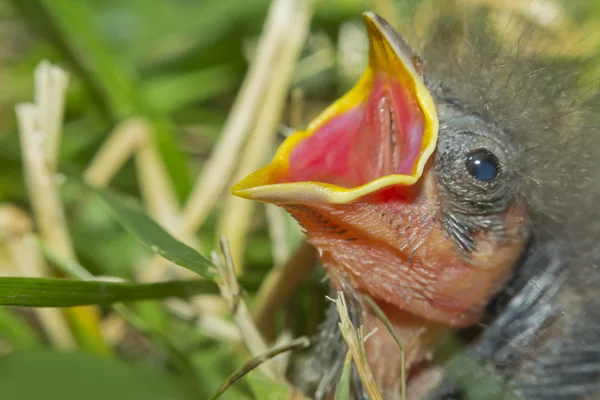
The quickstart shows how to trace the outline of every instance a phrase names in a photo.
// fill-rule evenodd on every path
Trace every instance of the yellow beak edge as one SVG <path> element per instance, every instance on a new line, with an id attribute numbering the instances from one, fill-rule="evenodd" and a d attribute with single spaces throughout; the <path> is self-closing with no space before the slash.
<path id="1" fill-rule="evenodd" d="M 316 203 L 345 204 L 376 191 L 395 185 L 410 186 L 419 180 L 429 158 L 434 152 L 437 142 L 439 124 L 433 100 L 423 81 L 421 70 L 422 63 L 418 55 L 407 45 L 402 37 L 382 18 L 371 12 L 366 12 L 363 16 L 367 29 L 369 44 L 369 64 L 356 86 L 327 108 L 303 131 L 297 131 L 283 142 L 270 164 L 258 170 L 233 186 L 230 192 L 239 197 L 277 204 L 307 204 Z M 373 87 L 375 76 L 379 73 L 384 73 L 396 79 L 416 100 L 423 115 L 423 131 L 420 152 L 410 174 L 399 174 L 385 175 L 360 186 L 348 188 L 322 182 L 310 181 L 280 183 L 288 171 L 290 155 L 299 143 L 312 135 L 327 122 L 367 100 Z"/>

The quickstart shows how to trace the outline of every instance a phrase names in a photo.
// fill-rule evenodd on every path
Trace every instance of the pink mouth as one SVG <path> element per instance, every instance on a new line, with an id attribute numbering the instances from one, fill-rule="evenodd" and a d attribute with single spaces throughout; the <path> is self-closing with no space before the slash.
<path id="1" fill-rule="evenodd" d="M 310 136 L 301 141 L 292 151 L 289 160 L 289 169 L 278 183 L 314 181 L 332 184 L 348 188 L 360 186 L 383 176 L 394 174 L 412 175 L 421 152 L 424 129 L 424 118 L 420 107 L 415 98 L 407 93 L 407 89 L 384 73 L 379 73 L 374 80 L 372 90 L 366 101 L 324 123 Z"/>

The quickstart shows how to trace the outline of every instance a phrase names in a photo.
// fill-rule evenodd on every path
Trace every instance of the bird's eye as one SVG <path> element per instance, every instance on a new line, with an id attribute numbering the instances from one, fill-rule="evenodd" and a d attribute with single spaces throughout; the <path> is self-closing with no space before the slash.
<path id="1" fill-rule="evenodd" d="M 485 182 L 490 181 L 496 178 L 500 171 L 500 164 L 498 158 L 493 154 L 487 150 L 479 149 L 468 154 L 466 164 L 467 170 L 471 176 L 480 181 L 484 181 Z"/>

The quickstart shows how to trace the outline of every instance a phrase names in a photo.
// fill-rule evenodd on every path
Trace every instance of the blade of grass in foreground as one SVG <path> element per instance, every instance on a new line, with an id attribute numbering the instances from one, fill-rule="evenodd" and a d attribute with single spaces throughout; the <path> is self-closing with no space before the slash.
<path id="1" fill-rule="evenodd" d="M 129 309 L 124 303 L 116 303 L 111 305 L 112 309 L 120 315 L 141 333 L 150 339 L 167 354 L 172 364 L 183 375 L 187 376 L 193 384 L 198 393 L 202 393 L 201 386 L 198 379 L 198 372 L 195 366 L 189 358 L 189 354 L 179 348 L 179 344 L 175 342 L 169 334 L 164 330 L 165 328 L 157 319 L 156 314 L 151 317 L 146 313 L 142 313 Z M 80 265 L 74 262 L 61 258 L 49 248 L 40 242 L 44 255 L 50 260 L 59 268 L 68 275 L 85 281 L 89 281 L 93 279 L 93 275 Z M 154 304 L 158 306 L 154 311 L 158 313 L 159 320 L 164 317 L 163 311 L 158 304 Z M 138 306 L 145 303 L 137 303 Z M 205 282 L 207 285 L 211 282 Z"/>
<path id="2" fill-rule="evenodd" d="M 174 238 L 161 227 L 130 199 L 124 197 L 107 190 L 94 189 L 94 191 L 108 208 L 116 219 L 120 223 L 143 244 L 155 253 L 174 263 L 213 281 L 217 278 L 216 268 L 211 261 L 190 247 Z"/>
<path id="3" fill-rule="evenodd" d="M 4 277 L 0 279 L 0 305 L 11 306 L 40 307 L 69 307 L 96 304 L 109 304 L 117 302 L 156 299 L 161 299 L 169 297 L 188 297 L 199 294 L 218 293 L 218 287 L 213 283 L 205 280 L 175 281 L 147 284 L 128 283 L 122 282 L 78 281 L 62 279 L 40 278 Z"/>
<path id="4" fill-rule="evenodd" d="M 79 351 L 63 352 L 47 349 L 38 349 L 26 351 L 17 351 L 3 356 L 0 365 L 0 385 L 3 399 L 17 399 L 21 400 L 44 399 L 76 400 L 89 399 L 163 400 L 168 399 L 188 400 L 202 398 L 191 391 L 188 382 L 164 371 L 160 372 L 146 366 L 130 363 L 114 358 L 103 357 Z"/>

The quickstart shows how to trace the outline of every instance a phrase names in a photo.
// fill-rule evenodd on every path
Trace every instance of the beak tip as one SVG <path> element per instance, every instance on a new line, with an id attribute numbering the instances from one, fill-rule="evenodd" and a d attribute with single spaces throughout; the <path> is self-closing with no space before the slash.
<path id="1" fill-rule="evenodd" d="M 366 25 L 368 29 L 374 29 L 379 32 L 386 33 L 389 31 L 393 31 L 394 29 L 385 19 L 376 13 L 371 11 L 366 11 L 362 14 Z"/>
<path id="2" fill-rule="evenodd" d="M 231 195 L 244 199 L 252 200 L 253 199 L 251 195 L 248 192 L 248 190 L 231 188 L 233 189 L 230 190 Z"/>
<path id="3" fill-rule="evenodd" d="M 242 187 L 242 182 L 244 181 L 241 181 L 236 183 L 230 188 L 229 192 L 231 194 L 238 197 L 245 197 L 243 192 L 247 191 Z"/>
<path id="4" fill-rule="evenodd" d="M 366 11 L 362 13 L 364 19 L 369 20 L 373 20 L 376 16 L 377 14 L 371 11 Z"/>

